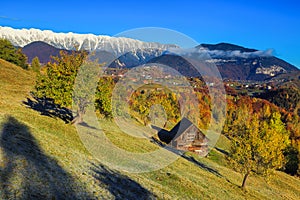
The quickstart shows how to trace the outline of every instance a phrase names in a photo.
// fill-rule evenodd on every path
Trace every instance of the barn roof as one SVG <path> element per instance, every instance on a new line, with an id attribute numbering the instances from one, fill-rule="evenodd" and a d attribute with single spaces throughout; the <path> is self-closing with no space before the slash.
<path id="1" fill-rule="evenodd" d="M 171 131 L 169 131 L 162 129 L 158 132 L 158 136 L 160 140 L 168 144 L 169 143 L 177 138 L 182 134 L 189 128 L 192 126 L 194 126 L 198 129 L 190 120 L 184 117 L 184 118 L 173 127 Z M 202 133 L 201 130 L 200 132 Z"/>
<path id="2" fill-rule="evenodd" d="M 184 117 L 182 120 L 175 125 L 170 132 L 170 133 L 172 136 L 173 140 L 175 140 L 177 138 L 183 133 L 191 126 L 194 125 L 190 120 Z"/>

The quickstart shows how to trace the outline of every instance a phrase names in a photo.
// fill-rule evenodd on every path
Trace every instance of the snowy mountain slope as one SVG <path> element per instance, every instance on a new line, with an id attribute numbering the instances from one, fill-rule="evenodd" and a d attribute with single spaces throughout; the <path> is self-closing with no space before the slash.
<path id="1" fill-rule="evenodd" d="M 0 38 L 5 38 L 9 40 L 16 46 L 22 47 L 36 41 L 41 41 L 49 44 L 57 48 L 61 49 L 72 50 L 76 45 L 80 49 L 84 49 L 90 51 L 98 51 L 98 50 L 110 52 L 120 55 L 130 51 L 135 51 L 139 49 L 148 49 L 165 50 L 171 47 L 176 47 L 176 45 L 163 44 L 152 42 L 144 42 L 128 38 L 120 37 L 113 37 L 100 35 L 88 34 L 64 33 L 56 33 L 52 31 L 48 30 L 30 29 L 16 29 L 9 27 L 4 27 L 0 26 Z"/>
<path id="2" fill-rule="evenodd" d="M 121 37 L 116 37 L 88 34 L 64 33 L 56 33 L 50 30 L 28 29 L 15 29 L 8 27 L 0 27 L 0 38 L 5 38 L 9 40 L 16 46 L 24 47 L 23 51 L 28 56 L 29 60 L 37 55 L 45 63 L 49 61 L 50 55 L 57 55 L 60 49 L 72 50 L 76 45 L 80 49 L 91 51 L 95 51 L 95 58 L 111 67 L 122 68 L 129 68 L 150 62 L 155 62 L 167 65 L 172 65 L 179 68 L 185 76 L 194 76 L 194 71 L 190 69 L 189 64 L 183 61 L 178 57 L 168 55 L 168 52 L 174 53 L 184 51 L 186 49 L 179 49 L 178 46 L 170 44 L 163 44 L 152 42 L 145 42 L 133 39 Z M 235 80 L 264 80 L 282 74 L 294 72 L 299 72 L 298 68 L 272 55 L 272 52 L 246 48 L 241 46 L 225 43 L 217 44 L 203 44 L 192 49 L 188 49 L 187 52 L 193 51 L 202 52 L 209 55 L 211 59 L 206 60 L 205 62 L 215 64 L 224 78 Z"/>

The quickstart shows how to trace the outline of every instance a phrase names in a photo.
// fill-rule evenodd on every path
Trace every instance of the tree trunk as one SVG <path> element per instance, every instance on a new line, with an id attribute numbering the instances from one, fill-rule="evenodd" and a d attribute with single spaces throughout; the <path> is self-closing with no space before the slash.
<path id="1" fill-rule="evenodd" d="M 83 114 L 84 114 L 79 108 L 77 111 L 77 114 L 72 121 L 71 124 L 79 124 L 83 122 Z"/>
<path id="2" fill-rule="evenodd" d="M 247 172 L 244 177 L 242 185 L 242 188 L 245 188 L 246 186 L 246 182 L 249 175 L 249 173 Z"/>

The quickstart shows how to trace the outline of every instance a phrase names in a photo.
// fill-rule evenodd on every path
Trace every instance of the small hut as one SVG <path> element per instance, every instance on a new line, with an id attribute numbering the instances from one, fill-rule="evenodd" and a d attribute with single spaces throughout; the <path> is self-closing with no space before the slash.
<path id="1" fill-rule="evenodd" d="M 168 131 L 163 129 L 157 133 L 160 140 L 170 145 L 170 146 L 179 150 L 190 151 L 194 152 L 202 156 L 203 156 L 207 155 L 208 151 L 208 139 L 198 127 L 194 125 L 191 121 L 186 118 L 184 118 L 173 127 L 171 131 Z"/>

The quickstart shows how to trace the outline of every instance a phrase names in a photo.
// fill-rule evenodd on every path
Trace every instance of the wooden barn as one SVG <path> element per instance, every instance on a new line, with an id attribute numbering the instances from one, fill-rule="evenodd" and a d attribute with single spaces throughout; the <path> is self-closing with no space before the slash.
<path id="1" fill-rule="evenodd" d="M 168 131 L 163 129 L 158 132 L 158 136 L 161 141 L 166 143 L 170 145 L 172 147 L 181 150 L 187 151 L 191 151 L 203 156 L 207 155 L 208 151 L 208 139 L 198 127 L 194 125 L 191 121 L 186 118 L 184 118 L 176 125 L 175 126 L 171 131 Z"/>

